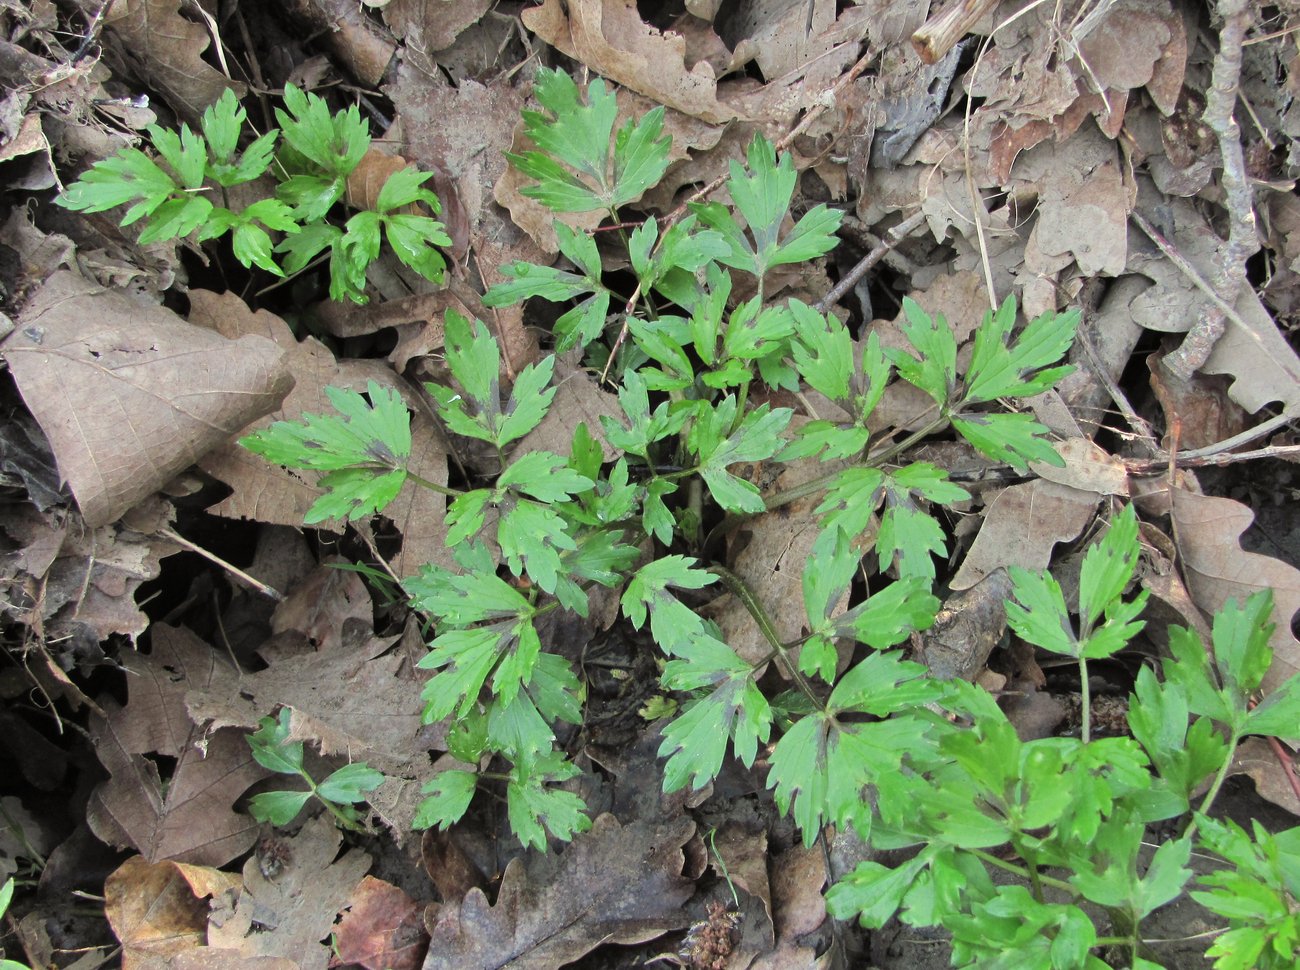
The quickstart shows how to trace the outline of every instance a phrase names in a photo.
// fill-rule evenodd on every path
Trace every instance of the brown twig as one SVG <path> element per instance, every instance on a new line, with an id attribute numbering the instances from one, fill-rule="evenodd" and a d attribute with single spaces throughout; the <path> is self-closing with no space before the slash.
<path id="1" fill-rule="evenodd" d="M 832 289 L 816 306 L 818 313 L 824 313 L 832 307 L 861 280 L 864 275 L 925 221 L 926 216 L 923 211 L 918 211 L 887 232 L 874 248 L 861 259 Z"/>
<path id="2" fill-rule="evenodd" d="M 1178 468 L 1221 466 L 1238 462 L 1272 458 L 1293 458 L 1300 455 L 1300 445 L 1278 445 L 1242 452 L 1222 452 L 1205 455 L 1182 454 L 1173 459 Z M 1136 474 L 1160 471 L 1168 468 L 1171 462 L 1171 457 L 1154 457 L 1147 459 L 1125 459 L 1123 462 L 1127 471 Z"/>
<path id="3" fill-rule="evenodd" d="M 211 561 L 260 593 L 278 602 L 285 600 L 284 595 L 274 588 L 253 577 L 244 571 L 177 533 L 169 527 L 158 529 L 157 534 Z"/>
<path id="4" fill-rule="evenodd" d="M 1233 304 L 1246 279 L 1245 261 L 1259 249 L 1252 191 L 1246 174 L 1239 127 L 1234 116 L 1242 63 L 1242 45 L 1252 18 L 1247 0 L 1218 0 L 1217 11 L 1223 22 L 1219 37 L 1219 50 L 1214 57 L 1212 79 L 1203 120 L 1218 137 L 1222 167 L 1221 183 L 1229 219 L 1229 236 L 1215 272 L 1214 289 L 1229 304 Z M 1225 314 L 1216 304 L 1203 308 L 1179 348 L 1164 359 L 1164 365 L 1186 382 L 1204 364 L 1224 330 Z"/>
<path id="5" fill-rule="evenodd" d="M 1252 325 L 1246 321 L 1236 309 L 1220 296 L 1215 289 L 1181 253 L 1170 239 L 1165 238 L 1139 211 L 1130 211 L 1130 218 L 1156 245 L 1175 267 L 1187 277 L 1192 284 L 1206 296 L 1227 322 L 1236 327 L 1253 341 L 1262 352 L 1271 357 L 1261 338 Z M 1286 370 L 1291 379 L 1300 382 L 1300 373 L 1296 373 L 1287 360 L 1278 358 L 1277 363 Z"/>
<path id="6" fill-rule="evenodd" d="M 912 35 L 911 42 L 922 61 L 929 65 L 937 63 L 960 41 L 981 18 L 997 5 L 998 0 L 961 0 L 940 13 L 933 16 Z"/>

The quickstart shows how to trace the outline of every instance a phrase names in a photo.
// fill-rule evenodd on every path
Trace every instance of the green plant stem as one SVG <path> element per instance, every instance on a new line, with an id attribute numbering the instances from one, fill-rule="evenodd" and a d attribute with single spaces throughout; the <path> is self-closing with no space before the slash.
<path id="1" fill-rule="evenodd" d="M 322 804 L 335 818 L 340 825 L 349 831 L 359 831 L 363 830 L 354 821 L 346 816 L 337 805 L 330 800 L 320 795 L 316 784 L 312 777 L 303 770 L 299 770 L 298 774 L 306 781 L 314 798 Z"/>
<path id="2" fill-rule="evenodd" d="M 450 497 L 458 497 L 467 494 L 461 490 L 452 488 L 435 483 L 415 474 L 408 469 L 406 472 L 407 479 L 420 486 L 437 493 Z"/>
<path id="3" fill-rule="evenodd" d="M 825 712 L 825 705 L 803 676 L 779 637 L 766 611 L 743 580 L 729 569 L 720 565 L 709 566 L 709 571 L 718 576 L 729 591 L 739 599 L 756 623 L 764 637 L 779 654 L 790 676 L 795 682 L 797 686 L 810 700 L 816 709 Z"/>
<path id="4" fill-rule="evenodd" d="M 1198 814 L 1207 815 L 1230 771 L 1241 736 L 1239 732 L 1234 730 L 1230 738 L 1227 752 L 1218 771 L 1199 808 Z M 1194 814 L 1183 834 L 1189 837 L 1195 833 L 1198 827 L 1197 818 Z"/>
<path id="5" fill-rule="evenodd" d="M 1025 879 L 1031 879 L 1029 869 L 1001 859 L 985 850 L 971 848 L 965 850 L 987 864 L 1011 873 Z M 1037 878 L 1040 886 L 1049 886 L 1067 892 L 1073 896 L 1077 895 L 1076 889 L 1067 882 L 1039 873 Z M 1125 937 L 1120 942 L 1127 943 L 1129 938 Z"/>
<path id="6" fill-rule="evenodd" d="M 1084 744 L 1088 744 L 1090 740 L 1091 719 L 1090 712 L 1090 689 L 1086 661 L 1081 655 L 1078 659 L 1080 681 L 1081 705 L 1081 739 Z"/>

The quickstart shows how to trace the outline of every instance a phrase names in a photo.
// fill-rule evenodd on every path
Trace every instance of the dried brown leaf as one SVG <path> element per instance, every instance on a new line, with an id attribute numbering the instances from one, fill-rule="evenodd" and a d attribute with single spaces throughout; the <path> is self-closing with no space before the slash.
<path id="1" fill-rule="evenodd" d="M 112 777 L 93 791 L 86 815 L 94 833 L 109 844 L 134 846 L 150 863 L 165 859 L 202 865 L 221 866 L 253 845 L 258 825 L 247 815 L 234 812 L 231 806 L 251 785 L 269 773 L 254 761 L 242 731 L 207 732 L 193 725 L 183 705 L 185 692 L 192 688 L 233 694 L 236 676 L 207 645 L 183 629 L 156 624 L 151 655 L 125 654 L 122 661 L 131 673 L 127 707 L 121 708 L 110 698 L 101 699 L 108 718 L 92 717 L 91 734 L 97 753 Z M 176 761 L 169 778 L 164 781 L 157 762 L 145 755 L 157 753 Z"/>
<path id="2" fill-rule="evenodd" d="M 325 942 L 330 937 L 337 914 L 346 906 L 350 896 L 370 865 L 370 856 L 355 847 L 336 860 L 343 837 L 326 814 L 308 820 L 295 837 L 273 836 L 277 841 L 277 857 L 284 861 L 268 877 L 256 856 L 249 858 L 243 866 L 243 889 L 233 907 L 215 908 L 208 926 L 208 945 L 238 952 L 242 957 L 269 956 L 293 959 L 302 970 L 324 970 L 330 964 L 331 950 Z"/>
<path id="3" fill-rule="evenodd" d="M 283 352 L 260 337 L 233 340 L 187 325 L 165 307 L 139 304 L 125 295 L 100 288 L 66 271 L 51 276 L 21 316 L 19 328 L 1 348 L 28 406 L 47 435 L 61 470 L 91 528 L 110 523 L 251 421 L 275 409 L 293 386 Z"/>
<path id="4" fill-rule="evenodd" d="M 210 867 L 189 865 L 167 861 L 151 864 L 140 856 L 131 856 L 110 875 L 104 885 L 105 915 L 115 935 L 123 947 L 122 970 L 135 970 L 141 965 L 170 958 L 205 945 L 208 906 L 205 897 L 215 897 L 240 885 L 239 877 Z"/>
<path id="5" fill-rule="evenodd" d="M 1276 626 L 1270 642 L 1274 652 L 1273 664 L 1262 685 L 1266 692 L 1274 690 L 1286 680 L 1300 672 L 1300 643 L 1291 632 L 1291 622 L 1300 605 L 1300 571 L 1281 560 L 1243 550 L 1238 539 L 1250 526 L 1256 516 L 1247 506 L 1229 499 L 1203 495 L 1183 489 L 1172 489 L 1174 537 L 1182 562 L 1187 587 L 1197 605 L 1207 613 L 1217 612 L 1230 598 L 1242 601 L 1258 590 L 1272 589 L 1274 598 L 1273 622 Z"/>
<path id="6" fill-rule="evenodd" d="M 1092 519 L 1097 505 L 1097 494 L 1039 479 L 1011 486 L 998 494 L 985 512 L 985 520 L 968 554 L 950 585 L 953 590 L 964 590 L 972 587 L 995 569 L 1015 565 L 1032 570 L 1045 569 L 1050 562 L 1055 543 L 1076 539 Z"/>
<path id="7" fill-rule="evenodd" d="M 424 970 L 465 970 L 472 967 L 488 970 L 509 966 L 514 970 L 556 970 L 602 944 L 630 944 L 649 940 L 690 923 L 681 908 L 692 892 L 692 884 L 680 875 L 684 861 L 682 847 L 695 831 L 690 819 L 652 820 L 621 825 L 611 814 L 595 818 L 591 831 L 575 838 L 562 854 L 535 854 L 511 862 L 504 873 L 496 904 L 491 907 L 482 891 L 472 889 L 458 905 L 443 905 L 434 928 Z"/>
<path id="8" fill-rule="evenodd" d="M 399 887 L 367 875 L 354 890 L 347 909 L 335 930 L 338 959 L 343 963 L 358 964 L 370 970 L 417 970 L 421 965 L 429 942 L 422 920 L 424 907 L 413 900 Z"/>
<path id="9" fill-rule="evenodd" d="M 689 71 L 685 66 L 686 41 L 678 35 L 662 32 L 644 23 L 634 0 L 545 0 L 542 6 L 523 11 L 524 25 L 566 55 L 577 59 L 592 71 L 679 111 L 715 124 L 724 124 L 741 116 L 735 108 L 718 100 L 717 82 L 707 62 L 696 63 Z"/>
<path id="10" fill-rule="evenodd" d="M 208 31 L 199 24 L 180 15 L 181 0 L 111 0 L 104 16 L 104 24 L 120 40 L 120 49 L 128 55 L 141 77 L 192 123 L 197 123 L 203 110 L 217 101 L 228 88 L 242 99 L 248 89 L 244 84 L 231 80 L 205 62 L 201 56 L 211 43 Z"/>

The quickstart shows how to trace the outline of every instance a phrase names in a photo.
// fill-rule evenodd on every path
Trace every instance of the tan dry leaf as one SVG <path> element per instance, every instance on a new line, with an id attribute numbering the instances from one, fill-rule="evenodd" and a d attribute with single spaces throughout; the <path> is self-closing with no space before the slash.
<path id="1" fill-rule="evenodd" d="M 119 38 L 121 50 L 127 52 L 142 79 L 158 92 L 192 124 L 197 122 L 204 109 L 213 104 L 230 88 L 241 100 L 248 90 L 244 84 L 231 80 L 205 62 L 201 56 L 211 43 L 208 31 L 199 24 L 180 15 L 181 0 L 111 0 L 104 16 L 104 25 Z"/>
<path id="2" fill-rule="evenodd" d="M 1030 462 L 1030 469 L 1041 478 L 1087 492 L 1093 492 L 1103 495 L 1128 495 L 1128 476 L 1124 464 L 1090 440 L 1082 437 L 1068 439 L 1055 445 L 1055 449 L 1065 463 L 1063 468 L 1043 462 Z"/>
<path id="3" fill-rule="evenodd" d="M 485 15 L 494 5 L 493 0 L 458 0 L 452 3 L 445 0 L 392 0 L 383 7 L 383 19 L 395 35 L 405 43 L 404 60 L 413 54 L 423 58 L 452 46 L 458 35 Z"/>
<path id="4" fill-rule="evenodd" d="M 243 957 L 271 956 L 292 959 L 303 970 L 327 970 L 332 952 L 326 943 L 334 927 L 335 919 L 370 866 L 370 855 L 354 847 L 336 860 L 343 836 L 325 813 L 308 820 L 294 837 L 275 836 L 284 862 L 272 879 L 265 875 L 256 856 L 248 858 L 242 869 L 243 889 L 233 907 L 214 908 L 206 934 L 210 946 L 236 951 Z"/>
<path id="5" fill-rule="evenodd" d="M 387 153 L 371 147 L 346 180 L 346 203 L 354 208 L 364 210 L 376 210 L 378 196 L 384 185 L 391 176 L 411 166 L 409 162 L 400 156 Z"/>
<path id="6" fill-rule="evenodd" d="M 1280 332 L 1275 321 L 1251 287 L 1244 287 L 1234 306 L 1250 332 L 1230 322 L 1200 372 L 1231 377 L 1229 396 L 1251 415 L 1269 403 L 1278 402 L 1289 414 L 1300 410 L 1300 358 Z M 1133 298 L 1128 307 L 1133 320 L 1148 329 L 1170 333 L 1183 333 L 1190 329 L 1207 300 L 1202 293 L 1169 261 L 1162 258 L 1137 265 L 1136 270 L 1157 284 Z M 1213 279 L 1223 242 L 1194 205 L 1185 199 L 1167 199 L 1176 228 L 1172 242 L 1204 279 Z"/>
<path id="7" fill-rule="evenodd" d="M 1054 545 L 1077 538 L 1092 519 L 1097 505 L 1098 495 L 1043 480 L 1037 480 L 1010 486 L 997 495 L 985 512 L 985 520 L 967 556 L 950 585 L 953 590 L 969 589 L 997 568 L 1014 565 L 1033 570 L 1045 569 L 1049 564 Z"/>
<path id="8" fill-rule="evenodd" d="M 205 945 L 208 905 L 205 899 L 239 887 L 239 876 L 208 867 L 188 865 L 167 861 L 151 864 L 140 856 L 131 856 L 108 877 L 104 884 L 105 916 L 123 949 L 121 970 L 135 970 L 143 964 L 166 960 Z"/>
<path id="9" fill-rule="evenodd" d="M 541 449 L 565 456 L 571 450 L 574 431 L 579 423 L 584 423 L 592 438 L 601 445 L 605 461 L 614 461 L 620 452 L 607 441 L 600 418 L 605 416 L 621 423 L 624 416 L 615 395 L 602 389 L 587 371 L 557 358 L 553 381 L 556 391 L 551 407 L 540 424 L 513 447 L 513 454 L 517 456 Z"/>
<path id="10" fill-rule="evenodd" d="M 727 879 L 762 904 L 762 927 L 747 927 L 746 938 L 752 939 L 751 934 L 756 932 L 760 937 L 763 950 L 771 949 L 775 942 L 773 903 L 768 870 L 768 839 L 765 831 L 751 831 L 745 826 L 734 821 L 724 825 L 708 842 L 718 862 L 711 853 L 710 862 L 717 875 Z"/>
<path id="11" fill-rule="evenodd" d="M 735 108 L 718 100 L 717 81 L 706 61 L 695 64 L 689 71 L 685 66 L 685 39 L 675 34 L 662 32 L 644 23 L 633 0 L 544 0 L 543 6 L 526 9 L 521 16 L 526 27 L 566 55 L 576 59 L 595 72 L 671 108 L 715 124 L 725 124 L 741 116 Z"/>
<path id="12" fill-rule="evenodd" d="M 770 863 L 773 913 L 777 943 L 790 943 L 820 927 L 826 920 L 826 909 L 822 889 L 827 880 L 826 855 L 821 846 L 807 847 L 795 845 L 774 857 Z"/>
<path id="13" fill-rule="evenodd" d="M 1231 598 L 1240 602 L 1259 590 L 1272 589 L 1274 598 L 1273 622 L 1276 626 L 1270 642 L 1274 652 L 1273 663 L 1261 686 L 1266 693 L 1276 689 L 1286 680 L 1300 672 L 1300 644 L 1291 631 L 1291 622 L 1300 606 L 1300 570 L 1274 558 L 1242 550 L 1238 539 L 1254 522 L 1254 514 L 1247 506 L 1229 499 L 1204 495 L 1182 489 L 1173 489 L 1174 539 L 1182 561 L 1184 578 L 1192 598 L 1204 612 L 1215 613 Z"/>
<path id="14" fill-rule="evenodd" d="M 151 655 L 125 654 L 122 661 L 131 674 L 126 708 L 120 708 L 110 697 L 100 700 L 108 718 L 92 717 L 91 736 L 100 760 L 113 776 L 93 791 L 87 810 L 87 820 L 98 838 L 116 846 L 133 845 L 150 863 L 166 859 L 198 865 L 220 866 L 246 851 L 256 840 L 257 824 L 250 816 L 232 811 L 234 801 L 269 772 L 254 762 L 242 731 L 205 732 L 192 724 L 184 704 L 185 691 L 194 688 L 233 694 L 236 674 L 217 659 L 215 651 L 186 630 L 156 624 Z M 157 762 L 144 756 L 155 752 L 176 761 L 169 779 L 162 779 Z"/>
<path id="15" fill-rule="evenodd" d="M 1246 774 L 1254 781 L 1257 793 L 1262 797 L 1296 815 L 1300 815 L 1300 800 L 1285 776 L 1285 769 L 1280 763 L 1270 744 L 1264 738 L 1247 738 L 1237 749 L 1229 770 L 1229 774 Z"/>
<path id="16" fill-rule="evenodd" d="M 241 430 L 244 435 L 278 420 L 298 420 L 303 413 L 329 413 L 333 410 L 323 389 L 331 384 L 364 392 L 369 379 L 398 390 L 409 398 L 411 391 L 383 362 L 366 360 L 338 361 L 320 341 L 310 337 L 298 343 L 285 321 L 268 311 L 253 312 L 235 295 L 191 290 L 190 322 L 228 336 L 261 335 L 285 349 L 297 382 L 278 410 Z M 305 513 L 319 494 L 312 477 L 280 468 L 230 442 L 206 455 L 199 466 L 231 487 L 232 494 L 208 510 L 215 514 L 301 528 Z M 426 489 L 409 485 L 383 513 L 402 531 L 403 545 L 391 564 L 401 575 L 410 575 L 426 562 L 450 562 L 445 545 L 445 498 Z M 412 452 L 409 467 L 417 476 L 446 485 L 446 452 L 441 436 L 423 412 L 417 408 L 412 417 Z"/>
<path id="17" fill-rule="evenodd" d="M 186 695 L 185 704 L 192 717 L 210 727 L 252 729 L 262 717 L 280 705 L 291 709 L 290 733 L 297 739 L 317 742 L 323 754 L 364 761 L 389 776 L 368 800 L 399 840 L 409 834 L 419 798 L 419 786 L 434 775 L 428 752 L 445 750 L 445 725 L 422 726 L 420 715 L 425 678 L 415 671 L 410 657 L 423 651 L 416 626 L 396 647 L 393 639 L 359 635 L 356 625 L 349 625 L 353 634 L 315 650 L 297 633 L 285 633 L 267 642 L 258 652 L 268 667 L 241 679 L 238 692 L 227 689 L 195 689 Z"/>
<path id="18" fill-rule="evenodd" d="M 694 887 L 681 873 L 685 861 L 682 848 L 696 830 L 689 818 L 644 821 L 621 825 L 611 814 L 597 816 L 590 831 L 576 837 L 562 854 L 533 854 L 511 861 L 503 875 L 496 905 L 489 905 L 484 892 L 474 888 L 458 903 L 445 903 L 431 932 L 430 950 L 422 970 L 493 970 L 505 967 L 557 970 L 603 944 L 627 945 L 648 941 L 691 922 L 682 910 Z"/>
<path id="19" fill-rule="evenodd" d="M 277 605 L 271 619 L 272 633 L 276 635 L 289 631 L 300 633 L 315 650 L 328 652 L 342 647 L 345 636 L 359 629 L 369 632 L 372 624 L 373 606 L 369 592 L 359 573 L 337 567 L 342 559 L 322 564 L 290 591 L 284 600 Z M 347 630 L 348 623 L 354 624 L 352 631 Z"/>
<path id="20" fill-rule="evenodd" d="M 399 887 L 367 875 L 354 890 L 335 932 L 339 962 L 347 964 L 356 964 L 371 970 L 419 970 L 428 945 L 428 935 L 422 920 L 424 907 L 413 900 Z"/>
<path id="21" fill-rule="evenodd" d="M 259 337 L 231 340 L 187 325 L 163 306 L 144 305 L 61 270 L 45 283 L 21 316 L 19 328 L 1 347 L 25 401 L 48 437 L 63 476 L 68 481 L 88 525 L 95 528 L 113 521 L 248 423 L 276 408 L 293 385 L 282 351 Z"/>

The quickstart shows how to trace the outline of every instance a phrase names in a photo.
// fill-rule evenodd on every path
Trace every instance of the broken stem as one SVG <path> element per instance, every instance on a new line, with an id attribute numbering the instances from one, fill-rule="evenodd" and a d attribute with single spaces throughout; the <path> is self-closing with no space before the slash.
<path id="1" fill-rule="evenodd" d="M 282 602 L 286 598 L 278 590 L 257 579 L 211 552 L 183 537 L 168 526 L 157 530 L 157 534 L 209 560 L 264 595 L 278 602 Z"/>

